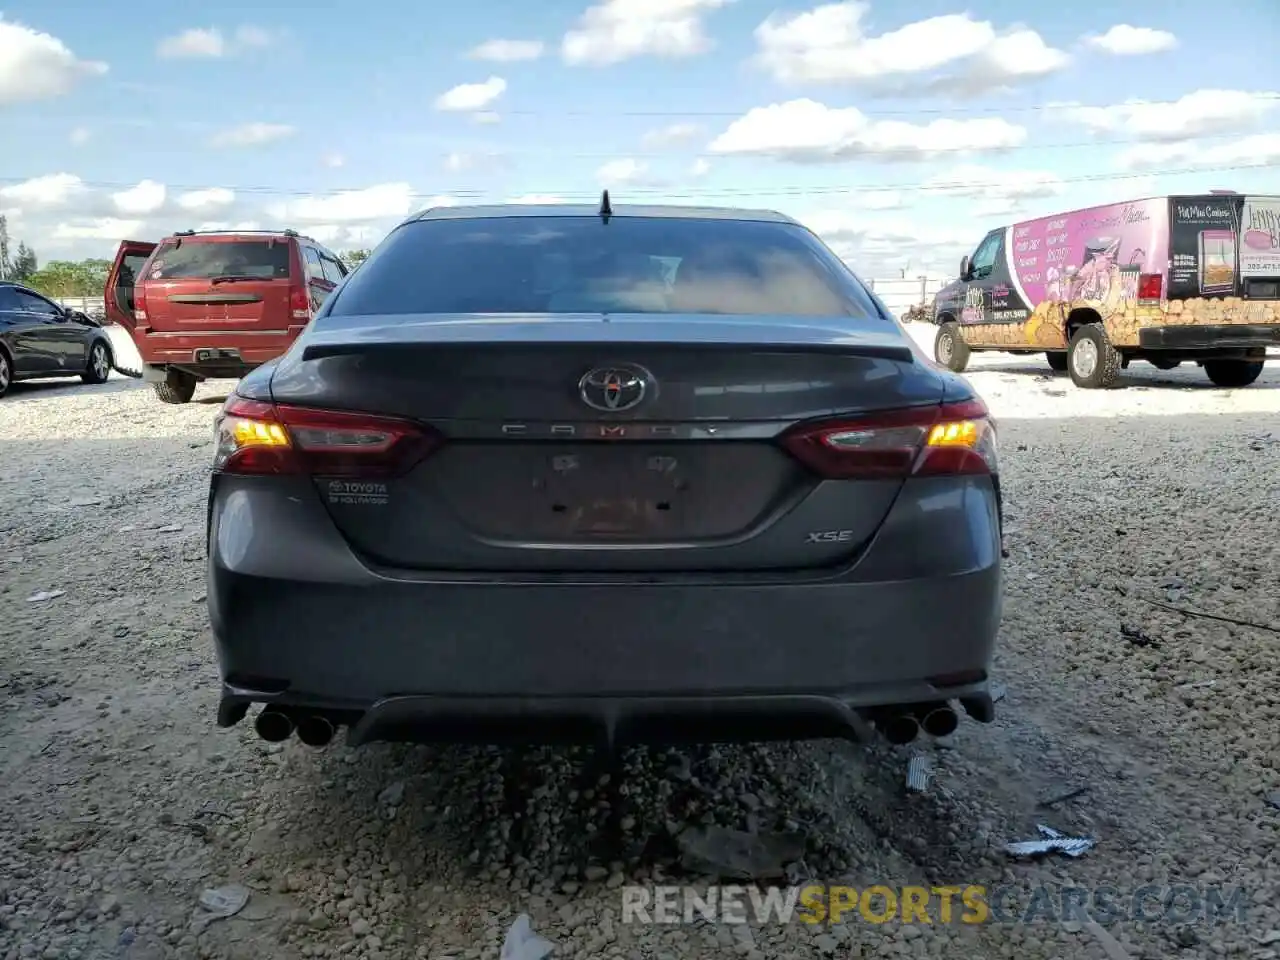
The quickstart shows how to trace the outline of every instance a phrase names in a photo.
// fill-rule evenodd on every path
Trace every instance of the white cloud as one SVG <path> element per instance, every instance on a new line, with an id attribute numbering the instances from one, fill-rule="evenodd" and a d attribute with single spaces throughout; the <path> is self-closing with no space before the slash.
<path id="1" fill-rule="evenodd" d="M 340 168 L 345 165 L 345 157 L 339 153 L 332 152 L 325 155 L 322 159 L 323 164 L 330 168 Z"/>
<path id="2" fill-rule="evenodd" d="M 701 128 L 698 124 L 690 123 L 678 123 L 646 132 L 642 138 L 642 146 L 647 149 L 661 149 L 685 144 L 696 138 L 701 132 Z"/>
<path id="3" fill-rule="evenodd" d="M 231 205 L 235 200 L 235 193 L 230 189 L 216 187 L 185 192 L 176 198 L 176 203 L 179 208 L 187 211 L 200 212 L 223 208 Z"/>
<path id="4" fill-rule="evenodd" d="M 479 111 L 490 105 L 501 96 L 507 87 L 506 81 L 500 77 L 492 76 L 483 82 L 458 85 L 440 95 L 435 102 L 435 108 L 442 111 L 461 112 Z"/>
<path id="5" fill-rule="evenodd" d="M 50 239 L 57 242 L 92 240 L 117 242 L 138 236 L 144 225 L 144 221 L 137 219 L 107 218 L 80 219 L 56 224 L 50 235 Z"/>
<path id="6" fill-rule="evenodd" d="M 90 140 L 92 135 L 90 130 L 85 127 L 76 127 L 69 133 L 69 141 L 74 146 L 81 146 L 85 144 Z"/>
<path id="7" fill-rule="evenodd" d="M 712 44 L 704 32 L 703 18 L 708 12 L 724 6 L 733 0 L 606 0 L 585 10 L 575 27 L 565 34 L 561 47 L 562 58 L 569 64 L 604 66 L 643 56 L 682 58 L 698 55 L 710 49 Z"/>
<path id="8" fill-rule="evenodd" d="M 1202 137 L 1242 132 L 1256 125 L 1280 106 L 1280 93 L 1201 89 L 1172 102 L 1154 102 L 1135 100 L 1103 107 L 1062 105 L 1058 109 L 1066 119 L 1084 126 L 1094 133 L 1109 133 L 1146 141 L 1171 143 Z"/>
<path id="9" fill-rule="evenodd" d="M 33 178 L 17 184 L 0 188 L 0 198 L 18 203 L 31 208 L 51 208 L 64 205 L 80 198 L 87 189 L 80 177 L 65 173 L 60 173 Z"/>
<path id="10" fill-rule="evenodd" d="M 1200 168 L 1265 166 L 1280 164 L 1280 133 L 1262 133 L 1221 144 L 1178 143 L 1174 144 L 1145 144 L 1126 149 L 1117 155 L 1115 165 L 1123 170 L 1136 170 L 1158 168 Z"/>
<path id="11" fill-rule="evenodd" d="M 540 205 L 561 204 L 567 201 L 563 198 L 555 195 L 539 194 L 527 194 L 507 200 L 508 203 L 522 205 Z"/>
<path id="12" fill-rule="evenodd" d="M 117 212 L 127 215 L 142 216 L 154 213 L 164 206 L 167 191 L 165 185 L 148 179 L 142 181 L 132 188 L 112 194 L 112 202 Z"/>
<path id="13" fill-rule="evenodd" d="M 502 164 L 505 160 L 504 155 L 496 151 L 476 152 L 458 152 L 447 154 L 444 163 L 445 168 L 451 172 L 459 172 L 483 169 L 491 169 Z"/>
<path id="14" fill-rule="evenodd" d="M 1117 24 L 1103 34 L 1086 36 L 1084 41 L 1091 46 L 1117 56 L 1129 56 L 1150 54 L 1172 50 L 1178 46 L 1178 40 L 1174 34 L 1167 31 L 1145 27 L 1137 27 L 1126 24 Z"/>
<path id="15" fill-rule="evenodd" d="M 541 57 L 546 49 L 543 41 L 527 40 L 493 39 L 480 44 L 469 52 L 468 56 L 472 59 L 503 63 L 535 60 Z"/>
<path id="16" fill-rule="evenodd" d="M 1061 195 L 1066 189 L 1061 177 L 1049 171 L 996 169 L 974 165 L 965 165 L 935 176 L 926 181 L 923 187 L 924 192 L 945 196 L 994 199 L 1014 201 L 1043 198 Z"/>
<path id="17" fill-rule="evenodd" d="M 768 156 L 801 163 L 831 162 L 867 156 L 901 160 L 922 160 L 951 155 L 999 151 L 1022 145 L 1028 136 L 1025 128 L 996 117 L 959 120 L 941 118 L 920 124 L 894 120 L 875 121 L 854 108 L 831 108 L 807 98 L 753 109 L 730 125 L 708 148 L 712 153 Z"/>
<path id="18" fill-rule="evenodd" d="M 298 131 L 290 125 L 256 122 L 225 130 L 215 134 L 210 143 L 215 147 L 245 147 L 261 145 L 279 141 L 292 136 Z"/>
<path id="19" fill-rule="evenodd" d="M 190 28 L 178 34 L 164 38 L 158 43 L 156 53 L 162 59 L 216 59 L 224 56 L 227 51 L 227 43 L 221 31 L 213 28 Z"/>
<path id="20" fill-rule="evenodd" d="M 1067 54 L 1048 46 L 1035 31 L 1018 27 L 1001 34 L 991 22 L 975 20 L 969 13 L 949 14 L 917 21 L 877 36 L 870 35 L 864 23 L 870 4 L 856 0 L 821 5 L 801 14 L 772 14 L 756 28 L 757 62 L 782 83 L 844 82 L 888 92 L 924 91 L 969 95 L 1006 87 L 1062 70 L 1070 62 Z"/>
<path id="21" fill-rule="evenodd" d="M 624 158 L 604 163 L 597 171 L 597 180 L 606 187 L 616 187 L 644 181 L 648 174 L 648 166 L 644 163 L 631 158 Z"/>
<path id="22" fill-rule="evenodd" d="M 0 106 L 55 98 L 68 94 L 83 78 L 104 75 L 108 70 L 107 63 L 81 60 L 58 38 L 12 21 L 5 21 L 0 14 Z"/>
<path id="23" fill-rule="evenodd" d="M 816 233 L 864 279 L 926 273 L 954 273 L 954 266 L 965 253 L 970 253 L 983 231 L 982 227 L 967 223 L 952 226 L 938 223 L 934 219 L 896 217 L 876 218 L 854 209 L 822 211 L 796 217 Z"/>
<path id="24" fill-rule="evenodd" d="M 691 166 L 689 172 L 692 177 L 702 177 L 707 175 L 711 169 L 711 164 L 704 158 L 698 158 Z"/>
<path id="25" fill-rule="evenodd" d="M 228 40 L 221 29 L 210 27 L 190 28 L 179 33 L 162 39 L 157 45 L 156 54 L 161 59 L 217 59 L 240 54 L 249 49 L 262 49 L 274 45 L 279 38 L 277 33 L 258 26 L 244 25 L 237 28 L 232 39 Z"/>
<path id="26" fill-rule="evenodd" d="M 386 234 L 389 228 L 369 225 L 359 226 L 332 224 L 321 224 L 307 228 L 307 234 L 321 243 L 339 250 L 372 246 Z"/>
<path id="27" fill-rule="evenodd" d="M 286 222 L 296 221 L 317 224 L 342 224 L 361 223 L 388 218 L 401 218 L 407 216 L 415 206 L 415 194 L 410 184 L 400 182 L 381 184 L 362 189 L 342 191 L 331 195 L 304 197 L 274 205 L 268 209 L 273 219 Z"/>
<path id="28" fill-rule="evenodd" d="M 205 221 L 192 228 L 200 232 L 207 232 L 256 231 L 262 229 L 261 223 L 257 221 Z"/>

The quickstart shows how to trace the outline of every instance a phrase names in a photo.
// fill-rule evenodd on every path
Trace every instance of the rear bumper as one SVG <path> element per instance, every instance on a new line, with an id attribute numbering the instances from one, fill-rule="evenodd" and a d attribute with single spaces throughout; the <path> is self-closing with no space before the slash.
<path id="1" fill-rule="evenodd" d="M 685 734 L 757 738 L 857 734 L 861 715 L 876 708 L 954 699 L 982 702 L 1002 609 L 997 497 L 989 479 L 914 481 L 907 486 L 874 542 L 852 566 L 805 575 L 669 576 L 648 584 L 636 576 L 419 576 L 378 571 L 361 561 L 341 539 L 310 486 L 215 477 L 210 509 L 208 602 L 224 689 L 220 723 L 234 723 L 250 702 L 325 713 L 351 725 L 350 740 L 503 739 L 512 732 L 536 739 L 679 739 Z"/>
<path id="2" fill-rule="evenodd" d="M 1254 349 L 1280 346 L 1280 325 L 1264 324 L 1242 324 L 1202 325 L 1189 324 L 1149 327 L 1139 330 L 1139 346 L 1145 350 L 1215 350 Z"/>
<path id="3" fill-rule="evenodd" d="M 172 365 L 193 370 L 201 368 L 218 369 L 237 367 L 251 369 L 282 355 L 306 327 L 298 324 L 283 331 L 258 331 L 214 330 L 170 332 L 133 330 L 132 336 L 144 363 L 156 366 Z"/>

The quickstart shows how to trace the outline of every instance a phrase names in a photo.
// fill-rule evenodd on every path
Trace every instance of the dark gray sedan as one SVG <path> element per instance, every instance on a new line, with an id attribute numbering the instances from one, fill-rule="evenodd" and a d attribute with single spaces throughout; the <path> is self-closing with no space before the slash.
<path id="1" fill-rule="evenodd" d="M 378 740 L 693 741 L 882 735 L 896 743 L 952 733 L 962 713 L 990 722 L 989 671 L 1001 613 L 1001 503 L 993 422 L 967 380 L 931 363 L 877 298 L 808 229 L 775 212 L 664 207 L 613 208 L 606 196 L 601 206 L 501 206 L 431 210 L 404 221 L 336 291 L 287 354 L 247 375 L 220 411 L 208 514 L 208 600 L 223 685 L 217 722 L 230 727 L 261 703 L 255 726 L 262 738 L 324 744 L 344 725 L 352 745 Z"/>
<path id="2" fill-rule="evenodd" d="M 82 313 L 64 308 L 31 289 L 16 283 L 0 282 L 0 397 L 4 396 L 13 382 L 38 378 L 78 376 L 86 383 L 103 383 L 108 379 L 113 363 L 110 342 L 106 333 L 98 324 Z"/>

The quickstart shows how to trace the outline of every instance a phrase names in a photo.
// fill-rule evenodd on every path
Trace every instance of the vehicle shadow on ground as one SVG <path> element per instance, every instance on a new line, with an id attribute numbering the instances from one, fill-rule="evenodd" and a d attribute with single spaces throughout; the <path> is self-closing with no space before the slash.
<path id="1" fill-rule="evenodd" d="M 1241 388 L 1226 388 L 1215 386 L 1196 366 L 1186 364 L 1174 371 L 1164 371 L 1145 363 L 1137 363 L 1121 373 L 1117 387 L 1184 389 L 1223 391 L 1230 389 L 1253 390 L 1280 389 L 1280 363 L 1270 364 L 1261 377 L 1251 385 Z M 1039 378 L 1049 381 L 1058 382 L 1071 389 L 1076 389 L 1067 372 L 1053 372 L 1046 364 L 1029 361 L 995 361 L 972 363 L 964 374 L 994 373 Z"/>
<path id="2" fill-rule="evenodd" d="M 39 380 L 19 381 L 12 383 L 7 394 L 0 402 L 7 403 L 15 401 L 34 401 L 63 398 L 70 393 L 89 395 L 115 394 L 146 387 L 143 381 L 131 378 L 113 378 L 102 384 L 85 384 L 77 378 L 55 378 Z"/>

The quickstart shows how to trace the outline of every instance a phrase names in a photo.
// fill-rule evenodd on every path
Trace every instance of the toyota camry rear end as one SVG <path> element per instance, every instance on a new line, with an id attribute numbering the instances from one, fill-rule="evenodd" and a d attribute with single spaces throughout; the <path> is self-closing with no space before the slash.
<path id="1" fill-rule="evenodd" d="M 1001 507 L 994 423 L 966 380 L 928 362 L 872 293 L 808 230 L 778 213 L 690 208 L 614 207 L 452 207 L 404 221 L 333 295 L 286 355 L 246 376 L 220 412 L 208 515 L 208 600 L 223 685 L 218 723 L 237 724 L 254 704 L 259 735 L 322 745 L 344 727 L 349 741 L 698 741 L 883 735 L 894 742 L 951 734 L 962 716 L 991 721 L 988 675 L 1001 613 Z"/>

